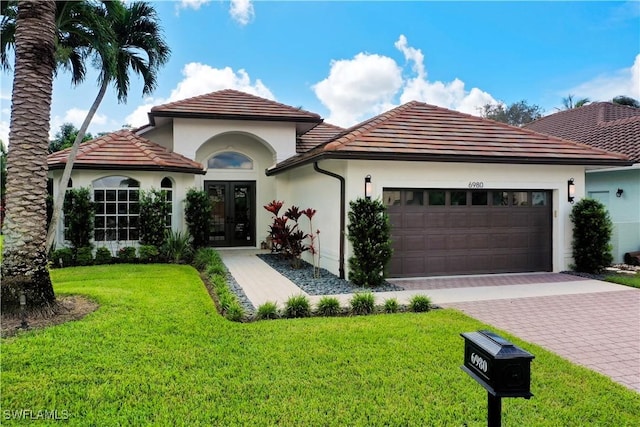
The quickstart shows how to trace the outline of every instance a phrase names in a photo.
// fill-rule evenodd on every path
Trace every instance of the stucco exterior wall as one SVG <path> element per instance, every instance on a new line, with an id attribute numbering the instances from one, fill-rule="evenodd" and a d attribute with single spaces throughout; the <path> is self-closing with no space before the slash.
<path id="1" fill-rule="evenodd" d="M 162 126 L 151 128 L 144 130 L 141 134 L 144 138 L 148 139 L 155 143 L 160 145 L 173 152 L 173 146 L 174 142 L 173 135 L 173 127 L 171 123 L 167 123 Z"/>
<path id="2" fill-rule="evenodd" d="M 598 200 L 604 204 L 609 211 L 614 227 L 611 240 L 614 262 L 623 262 L 624 253 L 640 250 L 640 165 L 636 165 L 630 168 L 611 170 L 605 170 L 587 171 L 586 178 L 587 196 Z M 619 197 L 615 196 L 618 189 L 622 189 L 624 193 Z"/>
<path id="3" fill-rule="evenodd" d="M 585 195 L 584 166 L 523 165 L 404 162 L 386 161 L 346 161 L 332 160 L 320 162 L 318 166 L 346 177 L 347 213 L 349 201 L 364 196 L 364 179 L 366 175 L 372 175 L 373 198 L 382 197 L 383 188 L 469 188 L 470 182 L 481 182 L 484 189 L 536 189 L 552 191 L 553 257 L 553 271 L 567 270 L 572 262 L 571 247 L 572 229 L 569 217 L 572 206 L 568 201 L 567 181 L 573 177 L 576 185 L 576 201 Z M 301 207 L 312 207 L 318 211 L 314 220 L 314 227 L 321 230 L 322 266 L 337 274 L 337 263 L 339 235 L 335 231 L 339 223 L 339 180 L 315 172 L 310 164 L 285 173 L 290 187 L 285 196 L 287 206 L 294 204 Z M 347 242 L 345 261 L 351 254 L 350 248 Z M 348 272 L 348 263 L 344 264 Z"/>
<path id="4" fill-rule="evenodd" d="M 115 170 L 73 170 L 71 177 L 73 184 L 73 188 L 78 188 L 85 187 L 93 189 L 92 183 L 96 180 L 111 176 L 125 176 L 139 181 L 141 190 L 161 189 L 161 182 L 165 177 L 170 179 L 173 184 L 172 229 L 175 231 L 186 231 L 186 224 L 184 220 L 184 203 L 188 189 L 194 187 L 194 175 L 181 173 L 169 172 L 166 173 L 158 172 Z M 96 242 L 96 246 L 104 246 L 110 248 L 114 253 L 120 248 L 126 246 L 138 246 L 138 241 L 113 241 L 109 242 Z M 54 186 L 53 190 L 55 195 L 57 193 L 62 172 L 60 169 L 49 173 L 49 177 L 53 179 Z M 56 248 L 63 246 L 63 224 L 62 220 L 57 230 L 56 241 Z"/>

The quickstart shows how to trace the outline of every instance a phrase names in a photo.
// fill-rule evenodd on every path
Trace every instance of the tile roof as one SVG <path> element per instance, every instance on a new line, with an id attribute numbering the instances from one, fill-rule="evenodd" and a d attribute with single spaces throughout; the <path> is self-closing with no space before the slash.
<path id="1" fill-rule="evenodd" d="M 541 118 L 524 126 L 528 129 L 580 142 L 594 147 L 626 154 L 636 162 L 640 162 L 640 109 L 608 102 L 595 102 L 582 107 L 561 111 Z"/>
<path id="2" fill-rule="evenodd" d="M 309 131 L 298 137 L 296 145 L 296 151 L 299 153 L 305 152 L 311 149 L 344 131 L 345 129 L 338 126 L 323 122 L 314 127 Z"/>
<path id="3" fill-rule="evenodd" d="M 116 169 L 166 171 L 204 174 L 205 170 L 201 164 L 174 152 L 170 152 L 165 148 L 140 136 L 129 130 L 120 130 L 83 143 L 79 147 L 74 165 L 74 169 Z M 50 170 L 64 168 L 70 148 L 50 154 L 46 159 Z"/>
<path id="4" fill-rule="evenodd" d="M 348 129 L 308 152 L 287 159 L 267 172 L 271 174 L 321 158 L 440 161 L 529 163 L 540 164 L 627 165 L 631 163 L 626 156 L 608 152 L 574 142 L 435 106 L 416 101 L 412 101 Z"/>
<path id="5" fill-rule="evenodd" d="M 155 117 L 183 117 L 249 120 L 308 122 L 321 123 L 322 119 L 318 114 L 307 111 L 301 108 L 297 108 L 236 90 L 227 89 L 153 107 L 149 115 L 152 125 Z"/>

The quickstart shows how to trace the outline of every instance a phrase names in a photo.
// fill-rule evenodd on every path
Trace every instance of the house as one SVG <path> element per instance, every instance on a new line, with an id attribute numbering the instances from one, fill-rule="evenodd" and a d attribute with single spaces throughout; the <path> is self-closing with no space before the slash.
<path id="1" fill-rule="evenodd" d="M 626 154 L 633 162 L 632 166 L 612 167 L 591 167 L 586 169 L 586 195 L 600 201 L 608 208 L 614 227 L 611 242 L 613 249 L 614 262 L 622 262 L 625 253 L 640 250 L 640 109 L 608 102 L 595 102 L 582 107 L 566 110 L 542 118 L 524 126 L 528 129 L 583 143 L 593 147 Z"/>
<path id="2" fill-rule="evenodd" d="M 214 247 L 258 247 L 266 240 L 272 215 L 262 207 L 273 200 L 283 200 L 286 206 L 317 209 L 312 228 L 321 230 L 321 266 L 344 277 L 351 248 L 345 238 L 348 201 L 364 196 L 365 186 L 389 208 L 394 252 L 389 272 L 393 277 L 565 270 L 571 262 L 570 190 L 579 198 L 585 194 L 584 169 L 595 166 L 626 167 L 632 163 L 625 156 L 419 102 L 410 102 L 345 130 L 327 123 L 317 114 L 233 90 L 224 90 L 154 107 L 149 111 L 149 124 L 134 131 L 122 130 L 82 144 L 72 174 L 72 187 L 91 187 L 97 204 L 95 244 L 113 249 L 137 243 L 136 200 L 139 189 L 162 188 L 170 190 L 172 205 L 171 228 L 184 231 L 183 202 L 190 187 L 205 190 L 214 203 L 213 230 L 209 240 Z M 67 157 L 65 151 L 48 156 L 50 174 L 56 190 Z"/>

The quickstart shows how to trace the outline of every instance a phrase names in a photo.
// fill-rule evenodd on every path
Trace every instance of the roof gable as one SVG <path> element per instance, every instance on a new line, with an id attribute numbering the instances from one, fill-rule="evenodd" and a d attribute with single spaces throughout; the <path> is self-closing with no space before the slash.
<path id="1" fill-rule="evenodd" d="M 226 89 L 198 96 L 153 107 L 149 114 L 150 120 L 153 125 L 155 117 L 180 117 L 249 120 L 283 121 L 321 123 L 322 119 L 318 114 L 239 91 L 230 89 Z"/>
<path id="2" fill-rule="evenodd" d="M 136 170 L 166 171 L 205 174 L 205 172 L 201 164 L 169 150 L 136 134 L 129 130 L 120 130 L 80 144 L 74 165 L 74 169 L 113 169 Z M 50 154 L 46 159 L 50 170 L 65 168 L 70 148 Z"/>
<path id="3" fill-rule="evenodd" d="M 629 164 L 625 156 L 604 151 L 552 136 L 546 135 L 416 101 L 412 101 L 352 127 L 308 152 L 283 162 L 270 171 L 271 173 L 322 157 L 359 159 L 488 162 L 559 164 Z"/>
<path id="4" fill-rule="evenodd" d="M 524 126 L 528 129 L 580 142 L 597 148 L 624 153 L 636 162 L 640 162 L 640 109 L 608 102 L 595 102 L 582 107 L 561 111 L 541 118 Z"/>

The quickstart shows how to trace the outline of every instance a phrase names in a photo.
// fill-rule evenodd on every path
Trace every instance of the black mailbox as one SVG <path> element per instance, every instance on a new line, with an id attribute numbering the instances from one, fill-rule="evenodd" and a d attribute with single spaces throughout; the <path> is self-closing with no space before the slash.
<path id="1" fill-rule="evenodd" d="M 528 399 L 533 396 L 530 390 L 530 365 L 533 355 L 496 334 L 489 331 L 465 332 L 460 335 L 465 339 L 464 362 L 462 369 L 479 383 L 494 397 L 523 397 Z"/>

